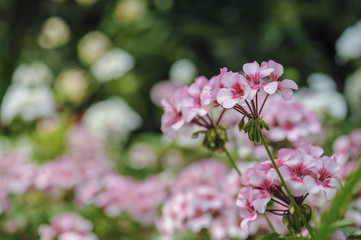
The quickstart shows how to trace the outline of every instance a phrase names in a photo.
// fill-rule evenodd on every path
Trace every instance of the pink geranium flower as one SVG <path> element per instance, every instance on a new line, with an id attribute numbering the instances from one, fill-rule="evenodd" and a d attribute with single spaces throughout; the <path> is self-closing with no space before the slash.
<path id="1" fill-rule="evenodd" d="M 230 72 L 226 72 L 228 73 L 224 74 L 221 80 L 222 84 L 223 84 L 223 88 L 220 89 L 217 94 L 217 102 L 225 108 L 231 108 L 235 106 L 237 104 L 242 104 L 247 98 L 249 101 L 250 87 L 246 78 L 238 73 Z"/>
<path id="2" fill-rule="evenodd" d="M 249 222 L 255 220 L 257 217 L 257 212 L 262 214 L 266 211 L 267 203 L 271 200 L 270 195 L 266 191 L 257 189 L 253 189 L 250 187 L 243 187 L 239 192 L 236 204 L 238 206 L 239 210 L 240 217 L 244 219 L 241 222 L 241 227 L 245 232 L 249 232 Z"/>
<path id="3" fill-rule="evenodd" d="M 191 105 L 190 101 L 193 101 L 189 97 L 188 91 L 188 87 L 185 86 L 178 89 L 176 91 L 169 101 L 164 99 L 161 103 L 164 109 L 164 113 L 161 120 L 161 129 L 164 134 L 173 139 L 176 139 L 177 133 L 181 131 L 186 132 L 191 126 L 191 124 L 187 124 L 183 116 L 182 108 L 186 105 L 184 104 Z"/>
<path id="4" fill-rule="evenodd" d="M 332 157 L 325 156 L 319 159 L 318 159 L 314 169 L 317 175 L 313 176 L 309 175 L 304 178 L 304 181 L 307 186 L 309 194 L 315 194 L 321 191 L 325 192 L 326 199 L 328 200 L 332 199 L 335 195 L 337 190 L 340 185 L 338 180 L 333 176 L 338 172 L 340 167 L 333 155 Z"/>
<path id="5" fill-rule="evenodd" d="M 243 65 L 243 71 L 245 75 L 249 79 L 248 84 L 249 84 L 251 89 L 250 94 L 250 99 L 253 99 L 259 89 L 263 89 L 266 93 L 270 94 L 274 94 L 276 92 L 277 88 L 277 82 L 267 82 L 263 80 L 263 78 L 268 77 L 274 70 L 274 69 L 264 64 L 260 67 L 258 63 L 255 61 L 252 63 L 247 63 Z"/>
<path id="6" fill-rule="evenodd" d="M 279 82 L 278 83 L 277 91 L 279 92 L 284 100 L 289 100 L 292 98 L 293 92 L 292 90 L 298 90 L 298 85 L 292 80 L 286 79 Z M 277 82 L 278 78 L 284 73 L 284 70 L 282 65 L 272 60 L 269 60 L 268 63 L 264 62 L 263 61 L 262 65 L 265 69 L 266 67 L 273 68 L 274 70 L 269 76 L 271 80 L 271 82 Z"/>

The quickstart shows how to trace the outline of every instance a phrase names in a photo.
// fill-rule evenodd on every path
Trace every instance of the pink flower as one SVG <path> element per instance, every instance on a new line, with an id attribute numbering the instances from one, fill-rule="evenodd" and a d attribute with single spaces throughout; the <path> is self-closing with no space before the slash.
<path id="1" fill-rule="evenodd" d="M 316 163 L 315 159 L 309 155 L 295 154 L 292 158 L 284 162 L 284 166 L 280 167 L 280 170 L 283 177 L 293 196 L 298 197 L 304 195 L 307 191 L 307 187 L 303 180 L 307 176 L 313 174 L 312 169 Z"/>
<path id="2" fill-rule="evenodd" d="M 243 71 L 250 81 L 248 81 L 248 85 L 249 84 L 251 88 L 250 95 L 250 99 L 253 99 L 259 89 L 263 89 L 266 93 L 270 94 L 274 94 L 276 92 L 277 88 L 277 82 L 267 82 L 263 80 L 263 78 L 268 77 L 274 70 L 274 69 L 264 64 L 260 67 L 258 63 L 255 61 L 252 63 L 247 63 L 243 65 Z"/>
<path id="3" fill-rule="evenodd" d="M 250 87 L 246 78 L 239 74 L 240 73 L 226 72 L 222 77 L 221 81 L 224 87 L 220 89 L 217 94 L 217 102 L 225 108 L 231 108 L 235 106 L 237 104 L 241 104 L 247 99 L 249 99 Z"/>
<path id="4" fill-rule="evenodd" d="M 338 172 L 340 168 L 334 157 L 330 157 L 324 156 L 317 160 L 314 170 L 317 174 L 314 176 L 308 175 L 303 179 L 307 186 L 309 194 L 315 194 L 321 191 L 325 192 L 326 199 L 329 200 L 333 198 L 336 192 L 340 185 L 338 180 L 333 176 Z"/>
<path id="5" fill-rule="evenodd" d="M 189 100 L 184 103 L 181 110 L 182 110 L 183 116 L 183 117 L 187 123 L 189 123 L 197 116 L 205 116 L 208 112 L 202 107 L 201 102 L 201 93 L 204 88 L 208 83 L 208 80 L 203 76 L 201 76 L 196 78 L 194 83 L 189 86 L 188 91 L 189 96 Z"/>
<path id="6" fill-rule="evenodd" d="M 207 160 L 204 159 L 196 162 L 183 169 L 176 180 L 171 189 L 172 193 L 183 192 L 196 186 L 205 185 L 216 186 L 221 183 L 222 179 L 226 177 L 228 170 L 226 165 L 220 161 L 211 159 Z"/>
<path id="7" fill-rule="evenodd" d="M 243 187 L 245 188 L 241 188 L 240 192 L 239 192 L 236 204 L 238 206 L 239 210 L 240 217 L 244 219 L 241 222 L 241 227 L 244 231 L 248 232 L 249 230 L 249 222 L 255 220 L 257 217 L 257 212 L 261 213 L 262 214 L 265 212 L 267 204 L 270 200 L 270 196 L 267 192 L 263 190 L 253 189 L 250 187 Z"/>
<path id="8" fill-rule="evenodd" d="M 41 240 L 56 240 L 54 239 L 71 240 L 75 239 L 82 240 L 96 240 L 98 239 L 95 235 L 91 233 L 93 227 L 91 223 L 76 213 L 68 212 L 52 217 L 51 222 L 50 220 L 51 225 L 41 225 L 38 230 Z"/>
<path id="9" fill-rule="evenodd" d="M 153 103 L 158 106 L 161 106 L 161 102 L 164 98 L 165 99 L 168 101 L 169 101 L 172 95 L 176 90 L 176 86 L 171 81 L 167 80 L 159 82 L 152 87 L 150 95 Z"/>
<path id="10" fill-rule="evenodd" d="M 225 68 L 220 69 L 220 74 L 211 78 L 208 83 L 207 86 L 205 86 L 201 94 L 201 100 L 202 106 L 207 106 L 216 101 L 217 99 L 217 95 L 219 90 L 224 87 L 222 81 L 222 76 L 228 72 L 228 69 L 224 67 Z"/>
<path id="11" fill-rule="evenodd" d="M 293 93 L 292 89 L 294 90 L 298 90 L 298 86 L 293 80 L 285 79 L 285 80 L 278 82 L 278 86 L 277 90 L 281 95 L 284 100 L 290 100 L 292 97 Z M 273 68 L 275 70 L 269 75 L 271 80 L 272 81 L 277 82 L 278 78 L 284 73 L 284 70 L 282 65 L 272 60 L 269 60 L 268 63 L 264 62 L 263 61 L 262 66 L 266 68 L 268 66 L 269 68 Z"/>
<path id="12" fill-rule="evenodd" d="M 306 140 L 310 142 L 318 140 L 323 133 L 322 125 L 320 120 L 318 118 L 316 113 L 307 110 L 299 103 L 294 101 L 290 101 L 284 102 L 280 97 L 276 96 L 271 96 L 268 100 L 264 108 L 263 114 L 264 120 L 268 123 L 270 127 L 270 131 L 265 131 L 264 134 L 274 141 L 278 141 L 287 140 L 293 143 L 297 141 Z"/>
<path id="13" fill-rule="evenodd" d="M 161 103 L 164 109 L 164 113 L 161 120 L 161 129 L 164 134 L 171 138 L 175 140 L 178 132 L 189 132 L 189 130 L 192 126 L 191 124 L 187 124 L 183 116 L 182 108 L 184 107 L 185 102 L 189 102 L 186 104 L 190 105 L 191 98 L 189 96 L 188 91 L 188 87 L 182 87 L 176 90 L 176 91 L 169 101 L 163 99 Z"/>

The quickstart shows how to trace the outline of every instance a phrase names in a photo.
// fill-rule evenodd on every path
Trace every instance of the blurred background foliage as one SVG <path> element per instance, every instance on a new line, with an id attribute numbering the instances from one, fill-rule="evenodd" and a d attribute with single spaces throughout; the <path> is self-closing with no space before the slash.
<path id="1" fill-rule="evenodd" d="M 170 78 L 169 71 L 173 63 L 180 59 L 188 59 L 196 66 L 195 73 L 209 77 L 218 73 L 220 67 L 225 66 L 234 71 L 239 71 L 244 62 L 272 59 L 281 63 L 286 67 L 286 77 L 305 85 L 309 73 L 322 72 L 331 76 L 336 81 L 339 91 L 343 90 L 345 77 L 357 68 L 354 62 L 343 61 L 336 54 L 335 43 L 345 29 L 356 22 L 361 17 L 361 2 L 357 0 L 337 1 L 322 0 L 318 1 L 285 1 L 281 0 L 271 1 L 200 0 L 196 1 L 154 0 L 124 0 L 116 1 L 76 0 L 31 1 L 13 0 L 2 0 L 0 4 L 0 85 L 0 99 L 2 99 L 11 81 L 14 70 L 19 64 L 41 60 L 50 68 L 55 78 L 65 69 L 82 68 L 93 81 L 86 99 L 82 103 L 70 106 L 80 114 L 95 100 L 101 100 L 108 96 L 118 95 L 124 98 L 143 118 L 143 125 L 138 131 L 159 131 L 161 111 L 150 101 L 149 90 L 156 82 Z M 136 61 L 133 69 L 115 80 L 97 84 L 87 62 L 79 56 L 79 47 L 81 39 L 90 31 L 99 31 L 109 39 L 109 46 L 120 48 L 131 54 Z M 55 16 L 65 24 L 62 35 L 54 35 L 58 42 L 41 37 L 46 20 Z M 57 109 L 64 110 L 64 106 L 57 104 Z M 50 28 L 57 28 L 56 24 Z"/>

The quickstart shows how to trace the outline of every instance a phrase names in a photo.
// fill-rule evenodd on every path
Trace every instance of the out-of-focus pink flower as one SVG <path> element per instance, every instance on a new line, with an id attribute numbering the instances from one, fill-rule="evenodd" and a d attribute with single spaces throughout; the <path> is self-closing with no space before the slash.
<path id="1" fill-rule="evenodd" d="M 209 229 L 216 236 L 211 239 L 224 239 L 233 234 L 228 230 L 237 223 L 237 217 L 234 215 L 235 211 L 232 202 L 233 197 L 223 194 L 215 188 L 203 185 L 205 186 L 199 186 L 182 193 L 178 193 L 175 195 L 165 203 L 162 209 L 162 218 L 157 222 L 157 226 L 162 235 L 162 239 L 172 239 L 175 232 L 182 232 L 186 231 L 197 232 L 204 228 Z M 222 224 L 223 220 L 227 220 L 229 223 L 228 227 Z M 220 238 L 221 236 L 225 238 Z"/>
<path id="2" fill-rule="evenodd" d="M 194 163 L 182 170 L 174 184 L 172 185 L 171 190 L 173 193 L 182 192 L 200 185 L 210 185 L 212 186 L 217 185 L 227 176 L 228 170 L 225 164 L 218 160 L 207 160 L 203 159 Z"/>
<path id="3" fill-rule="evenodd" d="M 341 136 L 336 139 L 333 145 L 333 149 L 337 157 L 337 161 L 341 164 L 345 164 L 346 162 L 351 160 L 356 159 L 361 156 L 361 129 L 359 129 L 352 131 L 349 135 L 345 136 Z"/>
<path id="4" fill-rule="evenodd" d="M 150 95 L 152 101 L 155 105 L 160 106 L 161 106 L 161 101 L 164 99 L 168 101 L 169 101 L 172 95 L 175 91 L 176 90 L 176 86 L 171 81 L 167 80 L 159 82 L 152 87 Z"/>
<path id="5" fill-rule="evenodd" d="M 271 96 L 268 100 L 264 108 L 263 115 L 264 120 L 269 124 L 270 128 L 269 132 L 265 131 L 264 134 L 274 141 L 278 141 L 287 140 L 293 143 L 299 141 L 306 139 L 312 142 L 314 137 L 317 141 L 323 133 L 323 130 L 321 122 L 318 118 L 316 113 L 307 110 L 299 103 L 292 101 L 286 102 L 276 96 Z"/>
<path id="6" fill-rule="evenodd" d="M 66 212 L 68 213 L 64 213 L 54 216 L 50 221 L 50 225 L 41 225 L 38 230 L 41 240 L 53 240 L 57 239 L 70 240 L 76 239 L 77 240 L 96 240 L 98 239 L 95 235 L 91 233 L 93 227 L 91 223 L 76 213 L 70 212 Z"/>
<path id="7" fill-rule="evenodd" d="M 223 75 L 227 73 L 228 71 L 228 69 L 224 67 L 225 68 L 220 69 L 220 74 L 211 78 L 208 83 L 207 86 L 206 85 L 201 93 L 201 103 L 204 107 L 216 102 L 217 99 L 217 95 L 219 90 L 224 87 L 222 80 Z"/>
<path id="8" fill-rule="evenodd" d="M 240 217 L 244 219 L 242 220 L 241 224 L 241 228 L 248 233 L 249 229 L 249 222 L 255 220 L 257 217 L 257 212 L 258 212 L 262 214 L 265 212 L 267 204 L 270 200 L 270 196 L 266 191 L 257 189 L 253 189 L 250 187 L 243 187 L 245 188 L 241 188 L 240 192 L 239 192 L 236 204 L 238 206 L 239 210 Z"/>
<path id="9" fill-rule="evenodd" d="M 178 88 L 169 101 L 165 100 L 166 99 L 162 100 L 162 105 L 164 109 L 164 113 L 161 119 L 161 129 L 164 134 L 171 138 L 175 140 L 178 132 L 184 133 L 186 135 L 190 135 L 191 129 L 194 124 L 190 124 L 185 121 L 182 110 L 185 105 L 191 105 L 192 100 L 188 93 L 188 87 L 182 87 Z"/>

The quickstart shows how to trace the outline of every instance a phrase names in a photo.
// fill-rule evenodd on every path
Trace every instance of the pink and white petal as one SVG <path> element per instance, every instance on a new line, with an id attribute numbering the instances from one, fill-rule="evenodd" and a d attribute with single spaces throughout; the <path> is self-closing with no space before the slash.
<path id="1" fill-rule="evenodd" d="M 272 95 L 273 94 L 277 91 L 278 86 L 278 82 L 274 81 L 276 82 L 272 82 L 263 84 L 263 90 L 267 93 Z"/>
<path id="2" fill-rule="evenodd" d="M 265 68 L 267 69 L 262 69 L 260 70 L 260 74 L 262 78 L 270 75 L 274 70 L 273 68 Z"/>
<path id="3" fill-rule="evenodd" d="M 292 99 L 293 93 L 293 91 L 292 90 L 287 88 L 282 88 L 284 89 L 279 90 L 279 92 L 283 99 L 287 101 Z"/>
<path id="4" fill-rule="evenodd" d="M 239 83 L 240 75 L 239 73 L 230 72 L 226 72 L 228 73 L 224 74 L 221 80 L 221 81 L 224 86 L 225 87 L 229 88 L 238 83 Z"/>
<path id="5" fill-rule="evenodd" d="M 248 75 L 252 75 L 256 74 L 259 70 L 260 68 L 259 64 L 255 61 L 252 63 L 247 63 L 243 65 L 243 72 Z"/>
<path id="6" fill-rule="evenodd" d="M 264 180 L 265 182 L 265 176 L 262 174 L 256 171 L 253 171 L 250 175 L 249 184 L 252 186 L 256 187 L 260 187 L 260 186 L 263 182 Z"/>
<path id="7" fill-rule="evenodd" d="M 274 68 L 274 71 L 273 73 L 276 77 L 277 75 L 277 78 L 283 74 L 284 73 L 284 69 L 282 65 L 272 60 L 269 60 L 268 62 L 268 66 L 272 68 Z M 277 80 L 276 78 L 275 80 Z"/>
<path id="8" fill-rule="evenodd" d="M 298 197 L 304 195 L 307 191 L 307 187 L 305 183 L 299 178 L 295 177 L 294 177 L 287 180 L 285 180 L 287 185 L 288 186 L 290 191 L 292 195 Z"/>
<path id="9" fill-rule="evenodd" d="M 262 214 L 264 213 L 267 207 L 267 205 L 271 198 L 270 193 L 269 195 L 266 191 L 267 194 L 262 196 L 262 197 L 257 199 L 253 201 L 253 205 L 255 210 Z"/>
<path id="10" fill-rule="evenodd" d="M 286 137 L 286 133 L 283 131 L 284 130 L 278 127 L 275 127 L 270 130 L 269 135 L 270 139 L 272 139 L 274 141 L 280 141 L 285 139 Z"/>
<path id="11" fill-rule="evenodd" d="M 221 88 L 217 94 L 217 102 L 225 108 L 231 108 L 237 104 L 238 100 L 239 99 L 234 99 L 233 96 L 232 92 L 228 89 L 222 88 L 222 90 Z"/>
<path id="12" fill-rule="evenodd" d="M 307 191 L 311 194 L 317 194 L 320 190 L 320 188 L 318 184 L 317 183 L 316 179 L 315 179 L 312 177 L 308 175 L 303 178 L 303 182 L 305 183 L 307 187 Z"/>
<path id="13" fill-rule="evenodd" d="M 255 220 L 257 217 L 257 213 L 255 212 L 253 213 L 248 217 L 242 220 L 240 225 L 242 230 L 246 232 L 247 233 L 249 233 L 249 222 Z"/>
<path id="14" fill-rule="evenodd" d="M 330 200 L 336 195 L 337 189 L 332 187 L 324 187 L 324 189 L 323 189 L 325 193 L 326 199 L 329 200 Z"/>
<path id="15" fill-rule="evenodd" d="M 185 120 L 183 119 L 179 119 L 178 121 L 171 125 L 172 129 L 175 129 L 173 130 L 177 131 L 185 124 Z"/>
<path id="16" fill-rule="evenodd" d="M 279 86 L 281 89 L 286 88 L 291 89 L 298 90 L 298 85 L 292 80 L 286 79 L 284 80 L 280 82 L 279 81 Z"/>

